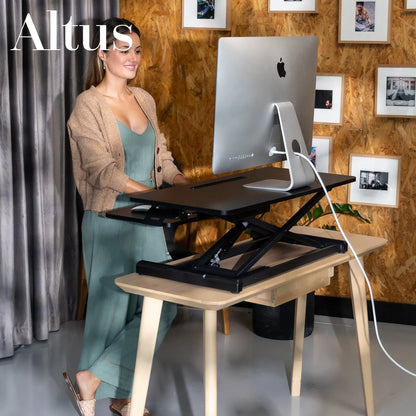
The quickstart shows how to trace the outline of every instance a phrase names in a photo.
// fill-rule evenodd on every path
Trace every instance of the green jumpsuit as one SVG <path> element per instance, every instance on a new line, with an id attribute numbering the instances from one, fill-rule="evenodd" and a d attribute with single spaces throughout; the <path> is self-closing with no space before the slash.
<path id="1" fill-rule="evenodd" d="M 115 285 L 114 279 L 119 276 L 134 272 L 137 261 L 146 260 L 157 262 L 164 262 L 170 259 L 162 228 L 125 221 L 106 218 L 90 211 L 85 211 L 82 223 L 82 237 L 84 261 L 88 287 L 88 297 L 84 336 L 79 370 L 88 370 L 102 381 L 96 393 L 96 399 L 107 398 L 124 398 L 131 397 L 131 393 L 143 299 L 142 297 L 125 293 Z M 146 132 L 139 135 L 118 121 L 125 154 L 125 173 L 134 180 L 150 187 L 154 187 L 151 175 L 154 165 L 155 133 L 149 121 Z M 163 306 L 156 348 L 160 345 L 176 314 L 176 305 L 165 302 Z M 121 207 L 132 204 L 127 195 L 120 193 L 113 208 Z"/>

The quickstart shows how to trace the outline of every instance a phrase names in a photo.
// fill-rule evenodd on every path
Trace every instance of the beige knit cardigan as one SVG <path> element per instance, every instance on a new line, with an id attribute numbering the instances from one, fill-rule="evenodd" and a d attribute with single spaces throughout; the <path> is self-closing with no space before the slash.
<path id="1" fill-rule="evenodd" d="M 72 114 L 67 122 L 71 148 L 75 183 L 82 200 L 84 209 L 100 213 L 112 209 L 118 194 L 123 192 L 129 178 L 124 172 L 124 151 L 117 121 L 109 105 L 94 86 L 78 95 Z M 129 87 L 151 124 L 156 134 L 154 169 L 152 173 L 152 178 L 158 189 L 164 181 L 172 185 L 174 177 L 180 173 L 173 161 L 171 153 L 167 150 L 165 137 L 159 130 L 157 119 L 155 102 L 151 95 L 141 88 Z"/>

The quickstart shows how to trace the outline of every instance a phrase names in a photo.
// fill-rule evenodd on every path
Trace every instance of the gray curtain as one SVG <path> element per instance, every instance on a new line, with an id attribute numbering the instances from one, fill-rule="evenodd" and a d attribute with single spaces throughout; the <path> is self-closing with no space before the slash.
<path id="1" fill-rule="evenodd" d="M 119 14 L 119 0 L 0 0 L 0 85 L 1 89 L 0 108 L 0 352 L 0 358 L 12 356 L 17 345 L 30 344 L 35 340 L 47 340 L 49 332 L 58 330 L 61 323 L 74 318 L 76 313 L 79 281 L 79 223 L 80 209 L 72 176 L 71 160 L 66 129 L 66 123 L 77 95 L 82 89 L 86 67 L 87 53 L 80 42 L 81 30 L 74 28 L 73 45 L 81 44 L 76 52 L 67 51 L 64 44 L 62 27 L 72 15 L 74 25 L 87 24 L 93 29 L 100 20 Z M 21 39 L 18 45 L 19 51 L 12 51 L 27 13 L 31 15 L 44 48 L 49 48 L 49 23 L 51 15 L 47 10 L 56 10 L 58 19 L 58 51 L 36 51 L 32 39 Z"/>

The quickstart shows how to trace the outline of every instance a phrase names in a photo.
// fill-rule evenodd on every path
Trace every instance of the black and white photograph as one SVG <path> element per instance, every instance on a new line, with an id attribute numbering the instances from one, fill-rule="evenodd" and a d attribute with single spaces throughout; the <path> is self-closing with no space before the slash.
<path id="1" fill-rule="evenodd" d="M 390 43 L 391 39 L 392 7 L 392 0 L 376 0 L 362 1 L 340 0 L 339 5 L 339 14 L 338 37 L 339 43 L 382 43 L 386 44 Z"/>
<path id="2" fill-rule="evenodd" d="M 377 67 L 375 84 L 376 86 L 375 109 L 375 115 L 381 117 L 416 117 L 416 102 L 415 98 L 416 88 L 416 66 L 404 66 L 382 65 Z"/>
<path id="3" fill-rule="evenodd" d="M 375 171 L 361 170 L 359 178 L 359 188 L 362 189 L 379 190 L 388 191 L 388 176 L 389 176 L 388 172 L 381 172 Z"/>
<path id="4" fill-rule="evenodd" d="M 182 0 L 182 29 L 189 29 L 221 30 L 228 31 L 231 29 L 231 0 Z"/>
<path id="5" fill-rule="evenodd" d="M 268 7 L 269 12 L 286 13 L 286 12 L 303 13 L 318 13 L 319 4 L 319 0 L 269 0 Z"/>
<path id="6" fill-rule="evenodd" d="M 386 106 L 402 106 L 415 107 L 415 77 L 387 77 L 386 84 Z"/>
<path id="7" fill-rule="evenodd" d="M 397 156 L 374 155 L 368 154 L 350 154 L 350 175 L 354 176 L 358 179 L 349 185 L 348 202 L 352 204 L 370 205 L 388 207 L 394 208 L 398 207 L 400 194 L 400 176 L 401 158 Z"/>
<path id="8" fill-rule="evenodd" d="M 316 81 L 315 99 L 314 118 L 314 123 L 325 123 L 339 125 L 343 125 L 344 87 L 344 74 L 317 74 Z"/>

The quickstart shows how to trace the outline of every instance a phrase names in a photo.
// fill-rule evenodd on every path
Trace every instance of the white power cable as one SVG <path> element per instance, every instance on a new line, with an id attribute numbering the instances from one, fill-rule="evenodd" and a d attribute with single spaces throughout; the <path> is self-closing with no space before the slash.
<path id="1" fill-rule="evenodd" d="M 301 157 L 309 163 L 319 181 L 321 186 L 324 191 L 333 215 L 341 233 L 344 239 L 348 245 L 356 260 L 365 278 L 369 291 L 373 316 L 374 326 L 377 340 L 380 347 L 385 354 L 390 360 L 394 364 L 403 371 L 412 376 L 416 378 L 416 373 L 409 370 L 404 367 L 400 364 L 388 353 L 383 344 L 380 338 L 379 334 L 373 293 L 372 289 L 371 284 L 362 264 L 359 259 L 357 254 L 342 228 L 332 204 L 330 197 L 326 188 L 320 176 L 315 167 L 308 157 L 298 152 L 294 152 L 294 154 Z"/>

